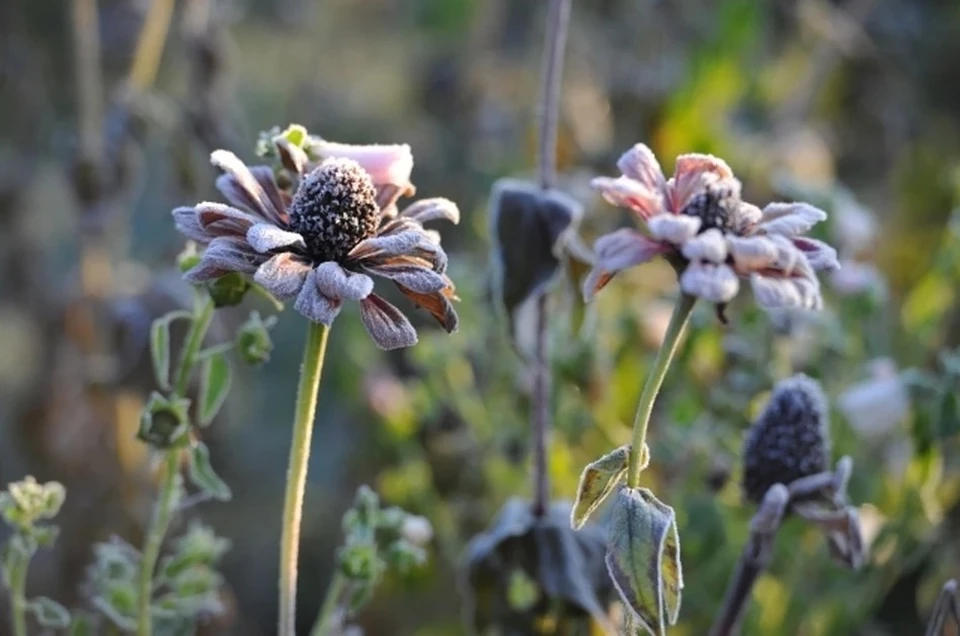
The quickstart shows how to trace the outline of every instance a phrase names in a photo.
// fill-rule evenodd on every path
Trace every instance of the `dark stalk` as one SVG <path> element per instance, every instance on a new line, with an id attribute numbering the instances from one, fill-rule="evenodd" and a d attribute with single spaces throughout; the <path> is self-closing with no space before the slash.
<path id="1" fill-rule="evenodd" d="M 555 185 L 557 168 L 556 158 L 563 64 L 572 0 L 551 0 L 545 39 L 539 119 L 539 147 L 538 178 L 540 187 L 546 191 Z M 551 426 L 550 401 L 550 379 L 547 330 L 547 294 L 545 290 L 536 297 L 535 314 L 534 377 L 532 417 L 533 451 L 534 457 L 534 515 L 544 516 L 549 504 L 549 477 L 547 449 Z"/>

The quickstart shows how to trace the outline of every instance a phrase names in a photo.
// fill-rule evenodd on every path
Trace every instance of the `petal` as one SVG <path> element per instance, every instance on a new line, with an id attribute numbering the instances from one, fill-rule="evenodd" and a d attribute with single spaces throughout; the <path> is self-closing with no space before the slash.
<path id="1" fill-rule="evenodd" d="M 423 223 L 434 220 L 441 219 L 449 221 L 454 224 L 458 224 L 460 219 L 460 213 L 456 204 L 448 199 L 442 198 L 421 199 L 404 209 L 401 215 L 419 222 Z"/>
<path id="2" fill-rule="evenodd" d="M 292 253 L 285 252 L 273 256 L 258 268 L 254 276 L 254 281 L 263 287 L 275 297 L 282 300 L 294 298 L 300 293 L 306 279 L 312 268 L 308 261 Z"/>
<path id="3" fill-rule="evenodd" d="M 753 274 L 750 278 L 755 298 L 758 304 L 767 309 L 787 308 L 818 309 L 823 305 L 818 282 L 805 277 L 782 277 L 757 274 Z"/>
<path id="4" fill-rule="evenodd" d="M 415 257 L 431 264 L 434 271 L 441 273 L 445 271 L 447 263 L 447 256 L 436 239 L 436 235 L 432 234 L 418 226 L 398 233 L 386 235 L 382 234 L 375 237 L 362 241 L 352 249 L 348 256 L 349 261 L 358 265 L 367 266 L 384 262 L 396 256 L 404 256 Z"/>
<path id="5" fill-rule="evenodd" d="M 371 177 L 378 190 L 378 203 L 381 208 L 389 208 L 400 196 L 412 194 L 416 191 L 410 181 L 413 165 L 413 158 L 410 146 L 406 144 L 384 145 L 352 145 L 319 140 L 312 143 L 310 150 L 324 158 L 332 157 L 353 159 L 358 162 Z"/>
<path id="6" fill-rule="evenodd" d="M 667 251 L 671 248 L 655 241 L 631 229 L 624 228 L 598 238 L 595 244 L 596 261 L 594 267 L 585 279 L 583 290 L 585 299 L 589 300 L 612 279 L 615 274 L 625 269 L 647 262 L 657 255 Z"/>
<path id="7" fill-rule="evenodd" d="M 224 236 L 245 237 L 247 230 L 255 224 L 261 222 L 260 218 L 227 205 L 210 202 L 202 202 L 195 206 L 197 222 L 208 235 L 215 236 Z"/>
<path id="8" fill-rule="evenodd" d="M 399 289 L 419 307 L 428 311 L 443 327 L 447 333 L 454 333 L 458 328 L 459 320 L 450 298 L 454 294 L 452 285 L 446 289 L 436 293 L 422 294 L 399 285 Z"/>
<path id="9" fill-rule="evenodd" d="M 665 178 L 659 163 L 651 149 L 644 144 L 638 143 L 623 154 L 617 162 L 617 166 L 624 175 L 639 182 L 652 192 L 660 192 L 665 185 Z"/>
<path id="10" fill-rule="evenodd" d="M 806 203 L 772 203 L 763 208 L 763 214 L 757 229 L 768 234 L 779 234 L 791 237 L 799 236 L 806 233 L 817 223 L 823 221 L 827 218 L 827 214 L 822 210 Z"/>
<path id="11" fill-rule="evenodd" d="M 835 271 L 840 269 L 840 264 L 837 256 L 837 252 L 833 247 L 822 241 L 804 237 L 792 239 L 794 246 L 804 253 L 812 268 L 817 271 Z"/>
<path id="12" fill-rule="evenodd" d="M 190 240 L 196 241 L 203 244 L 209 243 L 213 238 L 204 232 L 197 218 L 196 209 L 192 207 L 178 207 L 172 211 L 176 230 Z"/>
<path id="13" fill-rule="evenodd" d="M 685 257 L 691 260 L 701 260 L 719 264 L 724 262 L 727 256 L 728 250 L 726 239 L 722 232 L 715 228 L 711 228 L 683 243 L 682 252 Z"/>
<path id="14" fill-rule="evenodd" d="M 680 278 L 681 289 L 687 293 L 715 303 L 724 303 L 733 299 L 739 290 L 739 280 L 735 272 L 728 266 L 724 264 L 701 263 L 695 262 L 687 266 Z"/>
<path id="15" fill-rule="evenodd" d="M 272 224 L 264 223 L 259 223 L 250 227 L 246 234 L 247 241 L 257 252 L 266 253 L 278 249 L 294 246 L 301 248 L 306 248 L 303 238 L 300 234 L 284 230 Z"/>
<path id="16" fill-rule="evenodd" d="M 727 236 L 727 242 L 730 253 L 733 258 L 736 269 L 741 272 L 747 272 L 772 266 L 776 262 L 779 251 L 777 245 L 765 237 L 760 236 L 748 237 Z"/>
<path id="17" fill-rule="evenodd" d="M 253 251 L 243 240 L 232 237 L 217 237 L 212 240 L 203 254 L 199 263 L 191 269 L 184 275 L 184 279 L 192 283 L 198 283 L 217 279 L 226 274 L 236 272 L 247 274 L 253 273 L 263 261 L 264 257 Z"/>
<path id="18" fill-rule="evenodd" d="M 330 298 L 339 298 L 353 300 L 361 300 L 367 297 L 373 290 L 373 280 L 367 275 L 360 273 L 349 272 L 335 262 L 330 261 L 322 263 L 315 268 L 316 274 L 316 283 L 319 290 L 322 294 Z"/>
<path id="19" fill-rule="evenodd" d="M 700 227 L 702 221 L 699 217 L 683 215 L 667 214 L 661 214 L 648 219 L 648 227 L 654 239 L 670 242 L 677 245 L 681 245 L 695 236 Z"/>
<path id="20" fill-rule="evenodd" d="M 276 220 L 280 218 L 281 210 L 277 209 L 275 202 L 267 193 L 262 185 L 263 173 L 259 180 L 244 163 L 231 152 L 224 150 L 216 150 L 211 155 L 211 163 L 226 172 L 216 180 L 217 189 L 232 203 L 247 208 L 252 212 L 270 220 Z"/>
<path id="21" fill-rule="evenodd" d="M 360 302 L 361 314 L 361 320 L 376 344 L 383 350 L 391 350 L 411 346 L 417 343 L 418 339 L 415 329 L 403 313 L 393 305 L 375 294 L 372 294 Z"/>
<path id="22" fill-rule="evenodd" d="M 318 288 L 315 270 L 311 270 L 306 276 L 301 290 L 296 299 L 294 306 L 296 310 L 309 319 L 329 326 L 339 313 L 342 305 L 342 300 L 329 298 L 321 293 Z"/>
<path id="23" fill-rule="evenodd" d="M 700 154 L 685 154 L 677 157 L 674 175 L 667 184 L 671 209 L 676 212 L 683 210 L 690 198 L 710 184 L 718 184 L 722 181 L 738 195 L 741 187 L 739 182 L 726 162 L 712 155 Z"/>
<path id="24" fill-rule="evenodd" d="M 420 293 L 428 293 L 437 292 L 448 286 L 450 280 L 445 276 L 434 271 L 430 268 L 424 267 L 409 259 L 398 258 L 380 263 L 365 265 L 364 269 L 369 273 L 389 279 L 413 291 Z"/>
<path id="25" fill-rule="evenodd" d="M 309 161 L 308 157 L 304 151 L 298 146 L 283 137 L 275 139 L 275 143 L 279 157 L 284 168 L 297 175 L 302 176 L 305 168 Z"/>
<path id="26" fill-rule="evenodd" d="M 678 180 L 705 174 L 712 174 L 722 180 L 734 178 L 734 173 L 728 164 L 722 159 L 710 154 L 691 153 L 679 155 L 676 160 L 674 177 Z"/>
<path id="27" fill-rule="evenodd" d="M 607 177 L 598 177 L 591 180 L 591 186 L 599 191 L 605 200 L 613 205 L 630 209 L 637 213 L 642 219 L 648 219 L 653 216 L 664 212 L 662 195 L 658 192 L 651 190 L 640 182 L 628 177 L 611 178 Z"/>

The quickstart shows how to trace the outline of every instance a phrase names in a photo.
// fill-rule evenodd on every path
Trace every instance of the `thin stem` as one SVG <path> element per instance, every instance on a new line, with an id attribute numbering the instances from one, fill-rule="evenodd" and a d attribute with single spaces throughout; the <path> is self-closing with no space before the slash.
<path id="1" fill-rule="evenodd" d="M 9 573 L 11 600 L 11 615 L 13 626 L 14 636 L 27 636 L 26 611 L 26 577 L 28 570 L 29 560 L 22 556 L 17 558 L 16 562 Z"/>
<path id="2" fill-rule="evenodd" d="M 152 0 L 137 44 L 129 76 L 129 86 L 136 91 L 143 91 L 153 84 L 159 67 L 173 11 L 175 0 Z"/>
<path id="3" fill-rule="evenodd" d="M 313 628 L 309 636 L 325 636 L 330 633 L 328 628 L 347 586 L 348 581 L 339 570 L 337 570 L 329 586 L 323 603 Z"/>
<path id="4" fill-rule="evenodd" d="M 631 454 L 628 469 L 628 485 L 632 488 L 636 488 L 639 482 L 641 451 L 645 442 L 650 418 L 655 400 L 659 392 L 670 364 L 675 354 L 697 298 L 683 293 L 673 311 L 665 336 L 651 370 L 648 375 L 641 394 L 634 423 Z"/>
<path id="5" fill-rule="evenodd" d="M 552 0 L 550 5 L 542 74 L 541 101 L 539 136 L 539 179 L 541 188 L 546 189 L 553 187 L 556 176 L 556 154 L 561 95 L 561 86 L 564 55 L 571 10 L 572 0 Z"/>
<path id="6" fill-rule="evenodd" d="M 297 584 L 300 529 L 310 447 L 317 402 L 317 395 L 329 332 L 328 326 L 310 321 L 308 328 L 299 382 L 284 502 L 280 555 L 279 614 L 278 636 L 294 636 L 295 630 L 296 592 Z"/>
<path id="7" fill-rule="evenodd" d="M 534 490 L 534 500 L 533 509 L 534 515 L 539 517 L 545 514 L 549 505 L 549 472 L 547 454 L 551 426 L 549 388 L 550 381 L 547 357 L 547 293 L 541 293 L 536 300 L 536 336 L 534 356 L 533 418 Z"/>
<path id="8" fill-rule="evenodd" d="M 164 538 L 175 510 L 175 497 L 180 466 L 180 448 L 172 448 L 165 451 L 162 478 L 159 488 L 158 499 L 142 554 L 138 593 L 138 615 L 137 636 L 150 636 L 152 629 L 152 617 L 151 613 L 154 571 L 162 546 Z M 213 317 L 215 303 L 205 295 L 198 303 L 180 354 L 173 391 L 175 397 L 183 397 L 188 389 L 191 372 Z"/>
<path id="9" fill-rule="evenodd" d="M 79 145 L 83 158 L 95 166 L 99 166 L 103 156 L 103 137 L 102 133 L 103 115 L 103 85 L 100 64 L 100 43 L 97 10 L 97 0 L 75 0 L 72 4 L 72 18 L 74 38 L 76 88 L 78 101 L 78 111 Z"/>

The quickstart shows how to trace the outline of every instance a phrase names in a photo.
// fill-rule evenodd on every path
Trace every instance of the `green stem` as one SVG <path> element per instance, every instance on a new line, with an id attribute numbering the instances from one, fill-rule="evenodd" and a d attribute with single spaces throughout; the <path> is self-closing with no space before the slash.
<path id="1" fill-rule="evenodd" d="M 343 594 L 348 582 L 339 570 L 337 570 L 329 586 L 323 603 L 316 621 L 312 630 L 310 636 L 325 636 L 330 633 L 328 629 L 330 622 Z"/>
<path id="2" fill-rule="evenodd" d="M 641 451 L 644 444 L 654 403 L 689 319 L 696 297 L 683 293 L 673 311 L 665 336 L 651 370 L 648 375 L 641 394 L 634 423 L 633 434 L 627 482 L 629 487 L 636 488 L 639 482 Z"/>
<path id="3" fill-rule="evenodd" d="M 26 578 L 29 562 L 28 558 L 19 557 L 9 573 L 10 588 L 11 596 L 11 611 L 14 634 L 16 636 L 27 636 L 26 615 L 26 598 L 25 594 L 26 584 Z"/>
<path id="4" fill-rule="evenodd" d="M 278 636 L 294 636 L 300 529 L 310 447 L 317 402 L 317 395 L 329 332 L 329 328 L 319 323 L 309 322 L 299 382 L 284 502 L 280 555 L 279 614 Z"/>
<path id="5" fill-rule="evenodd" d="M 172 448 L 165 451 L 162 480 L 159 487 L 158 498 L 142 553 L 140 575 L 138 583 L 138 613 L 137 636 L 150 636 L 152 629 L 152 605 L 154 572 L 160 553 L 165 535 L 173 516 L 177 483 L 180 467 L 180 448 Z M 174 397 L 183 397 L 189 388 L 190 375 L 214 314 L 214 303 L 207 295 L 198 301 L 190 328 L 185 338 L 177 368 L 173 392 Z"/>

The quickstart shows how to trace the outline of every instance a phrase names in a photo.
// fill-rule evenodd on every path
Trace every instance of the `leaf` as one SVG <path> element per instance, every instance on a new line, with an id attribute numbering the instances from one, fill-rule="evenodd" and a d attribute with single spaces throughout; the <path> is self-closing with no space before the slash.
<path id="1" fill-rule="evenodd" d="M 590 516 L 621 481 L 627 471 L 630 451 L 630 445 L 625 445 L 590 463 L 582 472 L 574 505 L 572 509 L 570 523 L 572 528 L 580 530 L 587 521 Z M 640 468 L 642 470 L 649 464 L 649 450 L 645 443 L 641 453 Z"/>
<path id="2" fill-rule="evenodd" d="M 175 311 L 156 319 L 151 325 L 150 340 L 150 351 L 154 373 L 158 386 L 163 390 L 170 390 L 170 326 L 176 319 L 192 318 L 190 313 L 183 311 Z"/>
<path id="3" fill-rule="evenodd" d="M 614 506 L 606 557 L 607 569 L 622 599 L 645 629 L 655 636 L 663 636 L 666 632 L 666 624 L 675 624 L 678 615 L 683 584 L 681 567 L 679 538 L 673 509 L 659 501 L 650 490 L 623 487 L 618 492 Z"/>
<path id="4" fill-rule="evenodd" d="M 206 358 L 203 363 L 198 408 L 198 421 L 200 426 L 208 426 L 216 416 L 226 399 L 231 383 L 232 377 L 231 370 L 225 356 L 221 353 L 217 353 Z"/>
<path id="5" fill-rule="evenodd" d="M 957 393 L 948 386 L 942 392 L 939 401 L 937 423 L 937 433 L 941 439 L 945 439 L 950 438 L 960 432 L 960 406 Z"/>
<path id="6" fill-rule="evenodd" d="M 95 623 L 93 617 L 85 614 L 75 614 L 71 621 L 68 632 L 69 636 L 94 636 L 95 632 Z"/>
<path id="7" fill-rule="evenodd" d="M 232 497 L 231 489 L 219 477 L 214 471 L 210 462 L 209 449 L 201 442 L 197 442 L 191 449 L 190 455 L 189 474 L 191 481 L 198 487 L 219 501 L 229 501 Z"/>
<path id="8" fill-rule="evenodd" d="M 70 613 L 66 608 L 50 598 L 44 597 L 36 597 L 29 602 L 29 608 L 33 613 L 37 621 L 42 627 L 55 628 L 66 628 L 70 623 Z"/>

